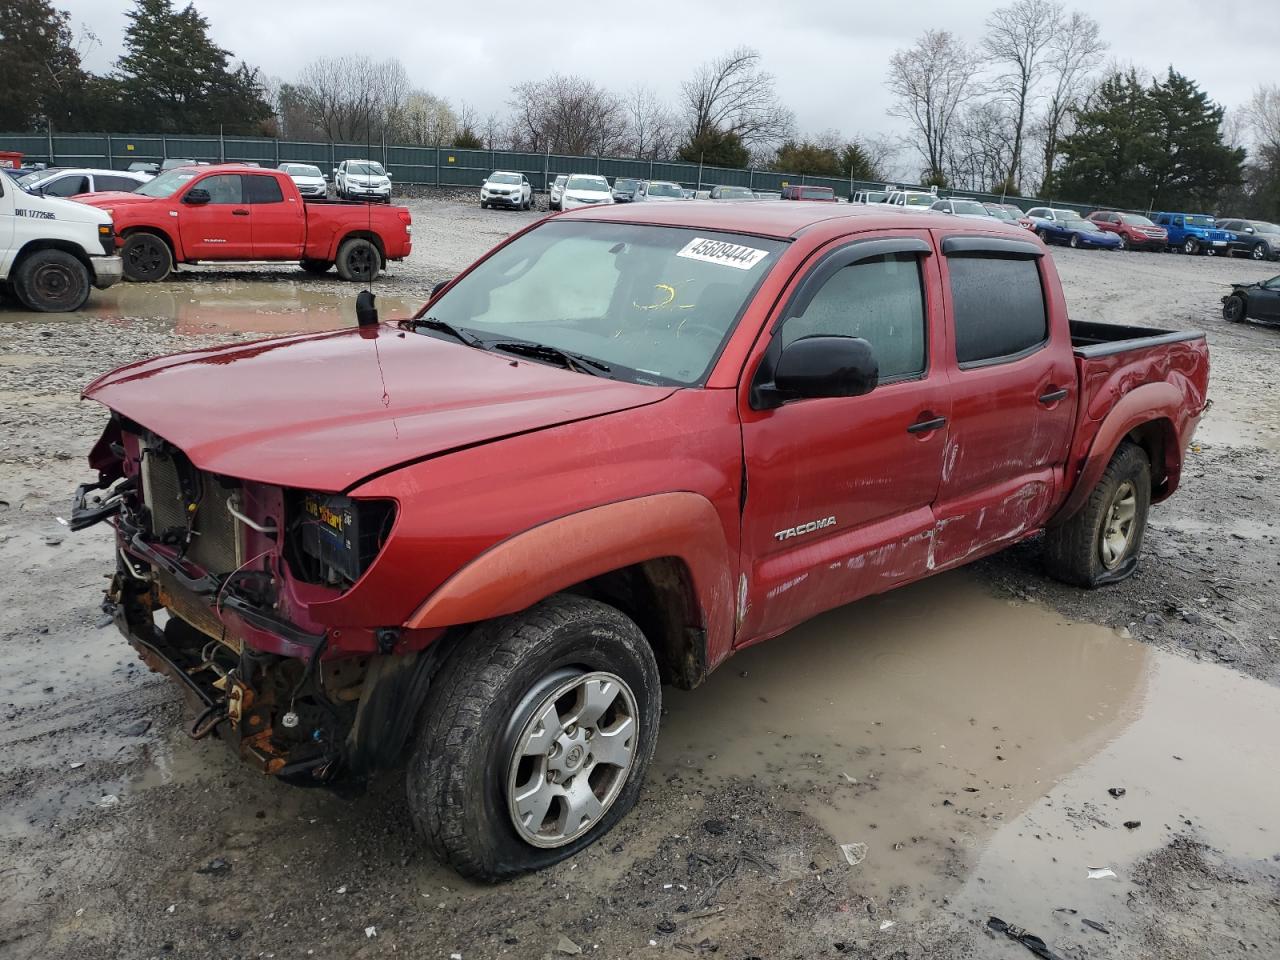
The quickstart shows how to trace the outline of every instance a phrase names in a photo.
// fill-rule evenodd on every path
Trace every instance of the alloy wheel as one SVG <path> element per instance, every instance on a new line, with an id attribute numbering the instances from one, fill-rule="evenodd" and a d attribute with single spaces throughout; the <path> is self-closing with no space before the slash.
<path id="1" fill-rule="evenodd" d="M 1104 567 L 1109 570 L 1117 567 L 1127 554 L 1134 530 L 1134 522 L 1137 510 L 1137 489 L 1131 481 L 1124 481 L 1117 489 L 1103 525 L 1099 547 L 1100 557 Z"/>

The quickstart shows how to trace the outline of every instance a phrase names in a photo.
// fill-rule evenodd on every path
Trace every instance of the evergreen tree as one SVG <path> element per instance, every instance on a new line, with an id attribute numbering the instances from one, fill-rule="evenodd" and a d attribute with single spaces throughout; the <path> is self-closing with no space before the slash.
<path id="1" fill-rule="evenodd" d="M 740 168 L 746 167 L 750 162 L 750 153 L 736 133 L 711 128 L 692 137 L 679 151 L 678 158 L 683 161 L 723 167 Z"/>
<path id="2" fill-rule="evenodd" d="M 775 170 L 787 173 L 816 176 L 840 177 L 845 175 L 840 156 L 834 147 L 822 145 L 806 141 L 800 142 L 788 140 L 779 148 L 773 166 Z"/>
<path id="3" fill-rule="evenodd" d="M 171 0 L 136 0 L 125 35 L 125 52 L 117 63 L 118 80 L 137 108 L 136 123 L 149 129 L 198 133 L 217 132 L 221 125 L 229 132 L 259 133 L 272 114 L 256 72 L 244 65 L 229 67 L 230 53 L 211 41 L 208 21 L 190 4 L 176 11 Z"/>
<path id="4" fill-rule="evenodd" d="M 65 129 L 79 111 L 86 79 L 70 28 L 68 14 L 55 9 L 47 0 L 1 0 L 0 5 L 0 130 L 21 132 L 42 128 L 47 120 L 57 128 Z"/>
<path id="5" fill-rule="evenodd" d="M 851 141 L 842 148 L 840 159 L 840 175 L 857 180 L 868 181 L 885 179 L 876 162 L 871 155 L 861 144 Z"/>
<path id="6" fill-rule="evenodd" d="M 1224 190 L 1242 183 L 1245 150 L 1226 146 L 1220 132 L 1225 111 L 1199 89 L 1195 82 L 1169 68 L 1166 78 L 1153 84 L 1148 94 L 1156 124 L 1156 136 L 1159 148 L 1150 167 L 1152 203 L 1155 208 L 1181 210 L 1211 207 Z"/>

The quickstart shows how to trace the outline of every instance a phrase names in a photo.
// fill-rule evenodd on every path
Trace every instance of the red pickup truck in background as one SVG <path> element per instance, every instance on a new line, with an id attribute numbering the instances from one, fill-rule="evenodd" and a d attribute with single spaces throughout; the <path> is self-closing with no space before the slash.
<path id="1" fill-rule="evenodd" d="M 374 278 L 389 260 L 401 260 L 411 253 L 411 214 L 405 207 L 342 201 L 304 201 L 291 177 L 281 172 L 236 164 L 175 167 L 133 191 L 92 194 L 79 200 L 111 213 L 127 279 L 141 282 L 164 280 L 177 263 L 224 261 L 296 261 L 310 273 L 321 274 L 335 266 L 343 280 L 363 282 Z"/>
<path id="2" fill-rule="evenodd" d="M 72 527 L 109 519 L 115 528 L 118 568 L 107 598 L 119 627 L 148 664 L 173 676 L 199 711 L 194 734 L 215 730 L 259 769 L 292 782 L 323 783 L 397 765 L 408 750 L 408 805 L 428 845 L 463 874 L 493 879 L 559 861 L 604 835 L 636 800 L 658 735 L 662 681 L 692 689 L 737 649 L 777 635 L 825 610 L 947 570 L 1042 533 L 1049 573 L 1085 588 L 1120 580 L 1137 565 L 1150 504 L 1176 491 L 1187 447 L 1207 402 L 1208 356 L 1204 335 L 1069 321 L 1059 278 L 1042 242 L 1015 226 L 906 210 L 797 204 L 631 204 L 550 217 L 511 237 L 441 289 L 413 320 L 223 347 L 136 363 L 96 379 L 83 393 L 112 411 L 89 461 L 99 478 L 78 491 Z"/>

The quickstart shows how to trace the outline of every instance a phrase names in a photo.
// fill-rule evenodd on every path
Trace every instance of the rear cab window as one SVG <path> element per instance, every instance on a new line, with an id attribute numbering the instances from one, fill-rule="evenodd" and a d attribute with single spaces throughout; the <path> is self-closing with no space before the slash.
<path id="1" fill-rule="evenodd" d="M 274 177 L 266 175 L 248 175 L 243 177 L 245 200 L 251 204 L 260 204 L 281 203 L 285 200 L 278 180 Z"/>
<path id="2" fill-rule="evenodd" d="M 1002 255 L 985 250 L 947 255 L 956 362 L 961 369 L 1011 362 L 1035 352 L 1048 342 L 1047 312 L 1038 259 L 1032 256 Z"/>

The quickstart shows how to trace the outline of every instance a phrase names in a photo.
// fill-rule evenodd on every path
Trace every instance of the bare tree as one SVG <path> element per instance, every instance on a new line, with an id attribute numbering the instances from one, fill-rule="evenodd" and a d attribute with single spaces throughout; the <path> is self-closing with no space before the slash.
<path id="1" fill-rule="evenodd" d="M 1010 106 L 1002 100 L 989 100 L 969 105 L 957 119 L 953 134 L 944 146 L 947 181 L 950 186 L 979 191 L 993 190 L 999 192 L 1007 179 L 1014 145 L 1015 127 Z"/>
<path id="2" fill-rule="evenodd" d="M 929 30 L 909 49 L 896 51 L 891 58 L 887 86 L 897 99 L 888 111 L 889 115 L 904 119 L 913 126 L 913 144 L 926 164 L 927 177 L 934 183 L 945 183 L 945 148 L 959 109 L 980 92 L 973 78 L 979 62 L 974 52 L 948 32 Z"/>
<path id="3" fill-rule="evenodd" d="M 451 143 L 459 128 L 459 118 L 447 101 L 426 91 L 415 90 L 408 94 L 395 124 L 387 136 L 397 142 L 415 145 L 435 145 Z"/>
<path id="4" fill-rule="evenodd" d="M 1249 102 L 1239 112 L 1259 145 L 1280 152 L 1280 85 L 1262 85 L 1255 90 Z"/>
<path id="5" fill-rule="evenodd" d="M 983 46 L 989 57 L 1001 69 L 995 80 L 995 89 L 1010 103 L 1013 138 L 1006 177 L 1009 187 L 1020 193 L 1023 144 L 1029 111 L 1046 68 L 1046 58 L 1056 35 L 1063 15 L 1062 5 L 1054 0 L 1016 0 L 1011 5 L 996 10 L 987 20 Z"/>
<path id="6" fill-rule="evenodd" d="M 699 67 L 691 79 L 682 84 L 687 139 L 695 141 L 712 132 L 733 134 L 748 148 L 775 144 L 791 135 L 794 128 L 794 115 L 780 101 L 775 91 L 774 76 L 760 69 L 760 52 L 746 46 L 735 49 Z"/>
<path id="7" fill-rule="evenodd" d="M 1054 171 L 1065 124 L 1074 109 L 1080 105 L 1091 90 L 1091 85 L 1085 81 L 1096 70 L 1098 59 L 1108 46 L 1100 37 L 1100 26 L 1093 18 L 1074 10 L 1069 16 L 1061 20 L 1049 46 L 1046 71 L 1050 85 L 1041 122 L 1043 145 L 1043 172 L 1040 193 L 1046 197 L 1052 192 Z"/>
<path id="8" fill-rule="evenodd" d="M 668 160 L 674 153 L 677 137 L 677 121 L 669 107 L 651 88 L 645 85 L 637 85 L 627 92 L 622 101 L 629 126 L 628 136 L 629 140 L 628 153 L 637 159 L 648 160 Z"/>
<path id="9" fill-rule="evenodd" d="M 306 65 L 300 73 L 296 89 L 312 123 L 330 140 L 355 142 L 380 138 L 386 129 L 396 123 L 410 90 L 407 73 L 400 60 L 375 61 L 366 56 L 349 55 L 337 57 L 321 57 Z"/>
<path id="10" fill-rule="evenodd" d="M 519 84 L 512 91 L 516 103 L 511 121 L 511 142 L 514 148 L 539 152 L 547 151 L 582 155 L 620 152 L 627 133 L 627 119 L 622 105 L 613 93 L 584 78 L 557 74 L 540 81 L 531 81 Z"/>

